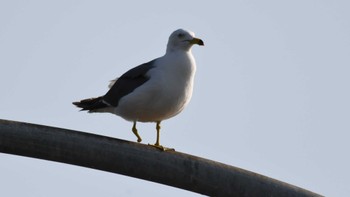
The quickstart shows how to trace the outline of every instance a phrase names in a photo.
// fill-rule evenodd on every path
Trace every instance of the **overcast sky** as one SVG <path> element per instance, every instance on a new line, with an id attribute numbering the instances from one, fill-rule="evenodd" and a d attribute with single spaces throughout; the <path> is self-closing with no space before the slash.
<path id="1" fill-rule="evenodd" d="M 176 150 L 221 162 L 255 172 L 328 196 L 347 196 L 350 192 L 350 156 L 350 91 L 350 1 L 297 0 L 293 1 L 170 1 L 126 1 L 122 3 L 114 1 L 19 1 L 0 1 L 0 118 L 79 130 L 134 141 L 135 137 L 131 131 L 132 123 L 110 114 L 91 114 L 80 112 L 70 103 L 79 99 L 103 95 L 107 90 L 108 82 L 133 67 L 163 55 L 169 35 L 178 28 L 184 28 L 195 32 L 196 36 L 204 40 L 206 47 L 194 46 L 193 52 L 197 62 L 197 70 L 193 97 L 188 107 L 178 116 L 163 122 L 161 143 Z M 197 194 L 158 184 L 115 174 L 64 164 L 4 154 L 0 154 L 0 196 L 86 196 L 196 196 Z M 145 123 L 137 125 L 144 143 L 155 143 L 155 124 Z"/>

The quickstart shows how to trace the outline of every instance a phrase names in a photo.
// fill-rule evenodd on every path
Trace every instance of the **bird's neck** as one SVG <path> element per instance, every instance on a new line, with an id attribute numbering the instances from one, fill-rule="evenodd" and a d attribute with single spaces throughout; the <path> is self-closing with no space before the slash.
<path id="1" fill-rule="evenodd" d="M 182 76 L 186 78 L 191 77 L 192 73 L 194 73 L 196 69 L 196 65 L 195 60 L 191 52 L 192 51 L 175 50 L 177 51 L 171 51 L 166 53 L 164 57 L 166 59 L 171 62 L 170 64 L 166 64 L 167 69 L 171 69 L 174 76 Z M 174 74 L 178 72 L 178 75 Z"/>
<path id="2" fill-rule="evenodd" d="M 173 54 L 180 55 L 187 55 L 191 56 L 192 54 L 192 53 L 191 49 L 185 50 L 181 49 L 167 48 L 165 56 L 166 55 L 175 55 Z"/>
<path id="3" fill-rule="evenodd" d="M 168 44 L 167 46 L 166 53 L 178 52 L 182 52 L 187 53 L 187 52 L 191 53 L 191 46 L 186 47 L 176 46 L 170 45 Z"/>

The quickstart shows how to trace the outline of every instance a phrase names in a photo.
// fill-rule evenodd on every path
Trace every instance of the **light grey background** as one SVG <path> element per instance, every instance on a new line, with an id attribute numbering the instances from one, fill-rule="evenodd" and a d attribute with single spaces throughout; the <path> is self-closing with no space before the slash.
<path id="1" fill-rule="evenodd" d="M 349 1 L 276 1 L 188 1 L 179 0 L 170 2 L 160 1 L 128 1 L 121 3 L 114 1 L 0 1 L 0 118 L 41 124 L 79 130 L 134 141 L 135 137 L 131 131 L 131 123 L 111 114 L 89 114 L 80 112 L 70 103 L 80 99 L 104 94 L 107 90 L 108 81 L 122 74 L 129 69 L 164 54 L 167 40 L 171 32 L 179 28 L 189 29 L 205 41 L 206 47 L 195 46 L 193 50 L 198 65 L 193 98 L 188 107 L 179 116 L 163 122 L 162 144 L 180 151 L 214 160 L 249 170 L 293 184 L 327 196 L 347 196 L 350 192 L 349 152 L 350 110 L 349 76 L 350 72 L 350 5 Z M 0 154 L 0 196 L 152 196 L 196 196 L 196 194 L 162 185 L 115 174 L 58 163 L 4 154 Z M 138 124 L 143 143 L 154 143 L 156 135 L 155 124 Z"/>

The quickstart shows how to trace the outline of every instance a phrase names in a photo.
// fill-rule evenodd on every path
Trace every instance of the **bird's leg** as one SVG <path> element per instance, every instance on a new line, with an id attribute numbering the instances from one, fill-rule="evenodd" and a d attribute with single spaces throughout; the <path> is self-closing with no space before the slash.
<path id="1" fill-rule="evenodd" d="M 153 145 L 161 147 L 160 142 L 159 144 L 160 132 L 161 126 L 160 125 L 160 121 L 157 121 L 156 126 L 157 134 L 156 143 Z"/>
<path id="2" fill-rule="evenodd" d="M 142 140 L 138 133 L 137 129 L 136 128 L 136 122 L 135 120 L 132 128 L 132 130 L 133 132 L 138 139 L 137 138 L 137 142 L 141 142 Z"/>
<path id="3" fill-rule="evenodd" d="M 156 124 L 157 136 L 156 143 L 153 145 L 149 144 L 149 145 L 157 148 L 163 151 L 175 151 L 175 149 L 163 147 L 164 146 L 160 145 L 159 140 L 160 142 L 160 131 L 161 127 L 160 125 L 161 121 L 157 121 Z"/>

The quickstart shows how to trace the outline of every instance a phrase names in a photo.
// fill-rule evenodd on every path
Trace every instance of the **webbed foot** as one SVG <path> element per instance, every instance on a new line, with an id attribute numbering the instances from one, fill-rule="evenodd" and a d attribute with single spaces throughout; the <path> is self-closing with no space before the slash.
<path id="1" fill-rule="evenodd" d="M 148 144 L 148 145 L 156 148 L 162 151 L 175 151 L 175 149 L 173 148 L 164 147 L 164 146 L 157 144 L 159 145 L 155 144 Z"/>

